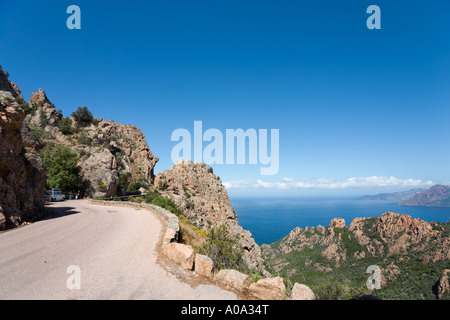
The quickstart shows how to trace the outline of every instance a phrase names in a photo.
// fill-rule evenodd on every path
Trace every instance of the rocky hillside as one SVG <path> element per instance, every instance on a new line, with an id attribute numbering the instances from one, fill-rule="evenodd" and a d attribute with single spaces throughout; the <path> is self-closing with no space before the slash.
<path id="1" fill-rule="evenodd" d="M 388 211 L 380 217 L 366 218 L 355 218 L 348 227 L 343 219 L 334 219 L 328 227 L 319 226 L 315 228 L 297 228 L 284 238 L 270 245 L 263 245 L 262 248 L 272 273 L 283 275 L 293 283 L 298 282 L 311 286 L 314 292 L 319 291 L 328 283 L 331 287 L 336 284 L 343 285 L 357 293 L 365 292 L 368 275 L 366 271 L 369 266 L 376 265 L 381 268 L 381 290 L 377 290 L 374 294 L 381 297 L 391 299 L 431 299 L 449 297 L 448 287 L 445 283 L 444 271 L 450 268 L 450 223 L 430 223 Z"/>
<path id="2" fill-rule="evenodd" d="M 450 186 L 439 185 L 435 185 L 428 190 L 425 190 L 417 194 L 406 200 L 399 203 L 400 205 L 409 206 L 421 206 L 446 207 L 450 207 Z"/>
<path id="3" fill-rule="evenodd" d="M 51 148 L 55 146 L 66 146 L 79 155 L 79 186 L 84 196 L 94 197 L 92 196 L 109 197 L 123 193 L 131 182 L 140 182 L 144 184 L 152 184 L 154 177 L 154 167 L 159 159 L 155 157 L 149 148 L 143 133 L 135 126 L 120 124 L 93 117 L 91 121 L 85 122 L 78 121 L 73 117 L 64 117 L 61 111 L 58 111 L 48 98 L 44 90 L 40 89 L 37 93 L 32 93 L 28 103 L 23 102 L 22 106 L 26 113 L 26 117 L 22 127 L 22 132 L 24 139 L 28 144 L 36 146 L 36 150 L 41 152 L 47 148 Z"/>
<path id="4" fill-rule="evenodd" d="M 214 174 L 212 168 L 206 165 L 188 160 L 179 160 L 170 170 L 166 170 L 158 174 L 155 179 L 155 184 L 163 196 L 172 199 L 178 207 L 182 209 L 187 217 L 193 224 L 202 229 L 207 230 L 214 227 L 225 225 L 231 234 L 238 237 L 238 243 L 244 248 L 243 259 L 249 269 L 260 270 L 264 270 L 264 261 L 261 256 L 261 250 L 252 237 L 251 233 L 245 230 L 239 225 L 237 215 L 232 207 L 226 190 L 222 184 L 220 177 Z"/>
<path id="5" fill-rule="evenodd" d="M 0 66 L 0 229 L 18 226 L 26 222 L 35 220 L 42 216 L 43 212 L 43 192 L 45 184 L 45 178 L 44 169 L 37 153 L 31 148 L 27 148 L 22 139 L 21 130 L 25 116 L 24 112 L 17 101 L 21 101 L 21 93 L 15 84 L 8 80 L 8 74 L 3 71 Z"/>

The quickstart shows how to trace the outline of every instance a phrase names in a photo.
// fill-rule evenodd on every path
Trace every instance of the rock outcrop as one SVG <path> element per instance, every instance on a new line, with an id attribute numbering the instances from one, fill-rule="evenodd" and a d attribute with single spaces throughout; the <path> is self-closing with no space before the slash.
<path id="1" fill-rule="evenodd" d="M 320 276 L 321 282 L 339 282 L 350 283 L 358 281 L 359 285 L 365 287 L 365 283 L 360 280 L 368 266 L 373 265 L 379 266 L 381 271 L 380 283 L 382 288 L 393 287 L 397 290 L 399 295 L 409 290 L 409 294 L 418 294 L 416 287 L 405 288 L 401 283 L 412 277 L 421 277 L 421 287 L 428 286 L 426 291 L 420 297 L 433 298 L 433 287 L 438 280 L 434 275 L 447 268 L 450 260 L 450 223 L 427 222 L 407 215 L 390 212 L 386 212 L 381 217 L 363 218 L 355 218 L 347 228 L 343 219 L 333 219 L 328 227 L 306 228 L 297 228 L 291 231 L 287 236 L 272 244 L 260 246 L 267 258 L 268 271 L 284 275 L 292 282 L 301 282 L 311 286 Z M 360 278 L 353 274 L 352 270 L 361 270 Z M 310 277 L 309 282 L 305 282 L 305 273 Z M 385 296 L 389 298 L 402 298 L 399 296 Z M 389 295 L 395 291 L 391 289 Z"/>
<path id="2" fill-rule="evenodd" d="M 215 276 L 215 280 L 224 286 L 233 289 L 240 291 L 244 290 L 246 288 L 250 285 L 251 281 L 251 277 L 249 275 L 245 274 L 233 269 L 221 269 Z"/>
<path id="3" fill-rule="evenodd" d="M 178 207 L 182 209 L 189 220 L 198 227 L 207 230 L 214 227 L 225 225 L 230 233 L 237 237 L 238 243 L 243 247 L 243 260 L 249 270 L 255 269 L 260 271 L 264 269 L 264 261 L 261 256 L 261 250 L 252 237 L 251 233 L 240 226 L 238 222 L 238 218 L 236 213 L 231 205 L 227 192 L 223 185 L 219 177 L 214 174 L 212 168 L 206 165 L 188 160 L 179 160 L 170 170 L 166 170 L 158 174 L 155 179 L 155 184 L 163 196 L 172 199 Z"/>
<path id="4" fill-rule="evenodd" d="M 291 295 L 290 300 L 317 300 L 317 298 L 313 291 L 307 286 L 303 284 L 295 283 L 291 291 Z"/>
<path id="5" fill-rule="evenodd" d="M 44 90 L 40 89 L 37 93 L 32 93 L 28 105 L 28 111 L 22 130 L 25 141 L 32 145 L 37 145 L 39 150 L 50 144 L 67 146 L 80 155 L 79 166 L 79 182 L 82 187 L 85 196 L 111 197 L 117 194 L 124 193 L 129 183 L 134 182 L 140 182 L 144 184 L 152 184 L 154 179 L 154 168 L 159 159 L 155 157 L 149 148 L 144 135 L 137 127 L 108 121 L 94 117 L 90 123 L 79 125 L 72 116 L 69 120 L 71 131 L 63 131 L 60 126 L 63 116 L 48 98 Z"/>
<path id="6" fill-rule="evenodd" d="M 0 229 L 18 226 L 26 222 L 35 220 L 41 217 L 43 213 L 45 178 L 44 168 L 38 155 L 31 149 L 26 149 L 22 139 L 21 129 L 25 116 L 24 112 L 20 107 L 16 99 L 20 98 L 21 94 L 16 85 L 8 81 L 8 75 L 0 68 Z"/>
<path id="7" fill-rule="evenodd" d="M 437 298 L 439 299 L 443 299 L 444 295 L 450 293 L 450 284 L 449 280 L 450 276 L 450 269 L 445 269 L 437 285 Z"/>
<path id="8" fill-rule="evenodd" d="M 262 300 L 284 300 L 286 292 L 286 288 L 282 278 L 278 276 L 277 277 L 261 279 L 255 283 L 252 283 L 248 288 L 249 294 L 257 299 Z"/>

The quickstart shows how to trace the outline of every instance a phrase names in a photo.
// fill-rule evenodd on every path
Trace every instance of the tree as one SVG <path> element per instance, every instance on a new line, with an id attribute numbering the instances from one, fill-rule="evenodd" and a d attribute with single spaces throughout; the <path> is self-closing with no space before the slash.
<path id="1" fill-rule="evenodd" d="M 61 132 L 65 135 L 69 135 L 73 133 L 72 122 L 70 118 L 68 117 L 64 117 L 58 124 L 58 126 Z"/>
<path id="2" fill-rule="evenodd" d="M 59 146 L 52 148 L 46 148 L 42 155 L 42 161 L 46 170 L 47 180 L 47 187 L 51 189 L 54 188 L 60 188 L 64 191 L 77 190 L 79 189 L 78 180 L 78 168 L 77 164 L 78 160 L 78 154 L 67 147 L 63 146 Z"/>
<path id="3" fill-rule="evenodd" d="M 92 114 L 86 106 L 82 107 L 78 107 L 76 111 L 72 113 L 72 116 L 78 123 L 86 125 L 91 123 L 93 119 L 93 115 Z"/>

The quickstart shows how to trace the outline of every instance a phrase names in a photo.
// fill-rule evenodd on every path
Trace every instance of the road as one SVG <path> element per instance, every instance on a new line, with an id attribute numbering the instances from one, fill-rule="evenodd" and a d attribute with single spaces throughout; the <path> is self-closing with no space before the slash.
<path id="1" fill-rule="evenodd" d="M 163 227 L 156 215 L 148 211 L 130 208 L 91 205 L 85 200 L 74 200 L 57 203 L 52 203 L 49 217 L 35 223 L 16 229 L 0 233 L 0 299 L 50 300 L 73 299 L 102 300 L 149 299 L 153 300 L 166 299 L 176 300 L 205 299 L 232 299 L 236 297 L 233 293 L 211 286 L 192 287 L 164 269 L 157 261 L 158 254 L 156 249 Z"/>

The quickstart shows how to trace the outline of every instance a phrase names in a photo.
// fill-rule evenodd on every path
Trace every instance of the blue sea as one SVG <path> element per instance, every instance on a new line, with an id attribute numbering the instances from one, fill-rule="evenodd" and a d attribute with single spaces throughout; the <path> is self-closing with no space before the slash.
<path id="1" fill-rule="evenodd" d="M 251 232 L 256 242 L 260 245 L 264 243 L 269 244 L 274 242 L 286 236 L 290 231 L 296 227 L 304 228 L 305 226 L 315 227 L 319 225 L 328 226 L 331 220 L 338 217 L 345 219 L 347 226 L 357 217 L 370 217 L 379 216 L 388 211 L 404 214 L 430 222 L 434 221 L 439 222 L 446 222 L 450 220 L 450 208 L 426 207 L 419 207 L 399 206 L 396 202 L 390 201 L 368 200 L 330 199 L 254 199 L 231 198 L 231 202 L 238 216 L 239 224 L 245 229 Z"/>

